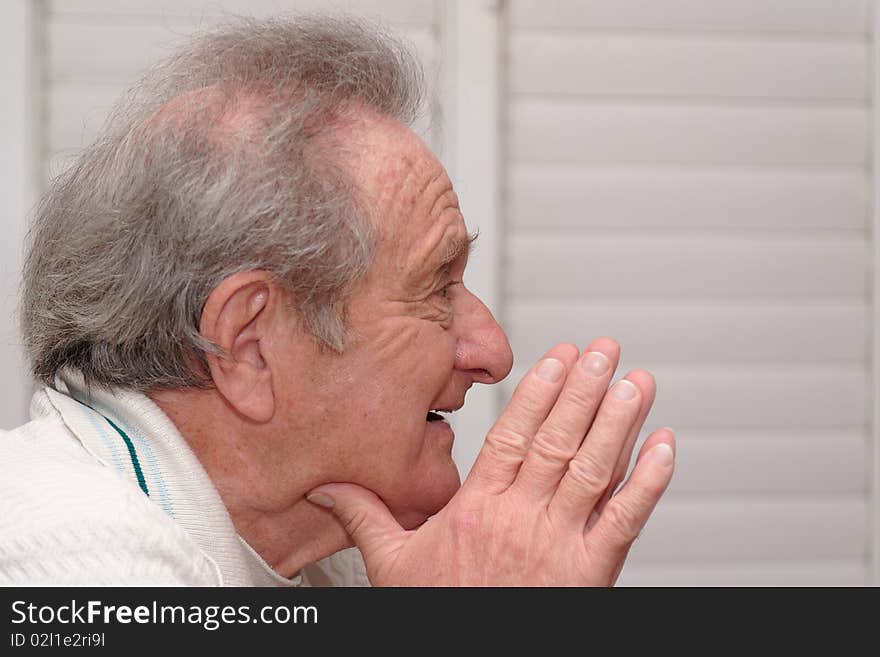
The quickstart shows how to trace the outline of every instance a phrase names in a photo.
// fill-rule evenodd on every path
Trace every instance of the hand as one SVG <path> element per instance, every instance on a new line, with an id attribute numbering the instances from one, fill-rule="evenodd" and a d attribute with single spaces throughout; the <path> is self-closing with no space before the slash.
<path id="1" fill-rule="evenodd" d="M 593 342 L 582 357 L 574 345 L 557 345 L 523 377 L 506 409 L 490 431 L 468 478 L 447 505 L 415 530 L 403 530 L 377 495 L 353 484 L 328 484 L 315 488 L 313 501 L 333 502 L 332 509 L 363 554 L 369 578 L 374 585 L 495 585 L 516 586 L 613 585 L 630 548 L 669 482 L 673 472 L 674 437 L 668 428 L 653 432 L 644 443 L 631 476 L 615 495 L 614 491 L 626 472 L 634 444 L 656 393 L 652 376 L 644 370 L 631 371 L 623 380 L 608 388 L 619 359 L 619 347 L 613 339 L 601 338 Z"/>

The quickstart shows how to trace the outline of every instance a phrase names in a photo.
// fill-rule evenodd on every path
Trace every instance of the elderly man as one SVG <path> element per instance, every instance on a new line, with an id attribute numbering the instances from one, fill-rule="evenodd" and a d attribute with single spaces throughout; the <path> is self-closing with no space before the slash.
<path id="1" fill-rule="evenodd" d="M 635 370 L 608 389 L 620 354 L 613 339 L 597 339 L 581 355 L 573 345 L 559 344 L 528 372 L 492 431 L 463 486 L 450 455 L 454 434 L 441 414 L 460 408 L 473 383 L 494 384 L 509 374 L 513 357 L 501 327 L 463 282 L 471 241 L 452 186 L 440 163 L 407 126 L 420 104 L 420 70 L 412 57 L 389 36 L 352 20 L 304 16 L 293 22 L 239 22 L 206 35 L 149 73 L 116 110 L 103 134 L 49 190 L 36 213 L 24 275 L 22 326 L 34 374 L 45 386 L 34 394 L 31 422 L 7 434 L 0 445 L 0 579 L 5 583 L 290 585 L 302 584 L 447 585 L 604 585 L 614 583 L 626 555 L 672 475 L 674 443 L 669 429 L 649 435 L 629 479 L 615 495 L 655 392 L 651 374 Z"/>

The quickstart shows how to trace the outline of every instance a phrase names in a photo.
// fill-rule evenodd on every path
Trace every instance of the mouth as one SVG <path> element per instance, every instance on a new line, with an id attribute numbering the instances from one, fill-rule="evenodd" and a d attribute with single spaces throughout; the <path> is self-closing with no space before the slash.
<path id="1" fill-rule="evenodd" d="M 451 410 L 443 409 L 429 410 L 426 416 L 426 422 L 430 423 L 435 422 L 445 422 L 446 418 L 441 413 L 451 413 Z"/>
<path id="2" fill-rule="evenodd" d="M 451 450 L 455 435 L 451 425 L 448 421 L 448 416 L 458 408 L 435 408 L 427 411 L 426 416 L 426 435 L 431 436 L 431 439 L 436 441 L 447 449 Z"/>

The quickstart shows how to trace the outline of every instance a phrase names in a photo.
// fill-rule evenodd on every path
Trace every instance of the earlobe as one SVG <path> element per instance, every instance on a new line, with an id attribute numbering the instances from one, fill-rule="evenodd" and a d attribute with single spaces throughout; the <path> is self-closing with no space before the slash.
<path id="1" fill-rule="evenodd" d="M 231 275 L 213 290 L 203 310 L 200 326 L 202 335 L 224 349 L 224 355 L 208 355 L 208 362 L 212 379 L 218 393 L 241 415 L 253 422 L 266 423 L 273 417 L 275 409 L 275 395 L 271 368 L 264 352 L 268 344 L 267 338 L 273 306 L 278 293 L 273 289 L 271 279 L 267 273 L 258 270 Z"/>

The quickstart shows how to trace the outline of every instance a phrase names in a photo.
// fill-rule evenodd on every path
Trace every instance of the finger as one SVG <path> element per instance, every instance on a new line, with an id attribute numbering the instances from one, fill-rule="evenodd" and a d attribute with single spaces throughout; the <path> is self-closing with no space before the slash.
<path id="1" fill-rule="evenodd" d="M 663 429 L 655 431 L 646 438 L 639 451 L 636 462 L 644 456 L 648 451 L 661 442 L 668 442 L 670 435 L 674 435 L 674 431 L 668 427 Z M 599 518 L 604 507 L 614 494 L 610 486 L 602 499 L 593 509 L 587 524 L 587 529 L 591 528 Z"/>
<path id="2" fill-rule="evenodd" d="M 666 429 L 653 432 L 645 441 L 640 449 L 637 461 L 641 459 L 648 451 L 661 442 L 668 442 L 670 437 L 674 432 L 670 429 Z M 611 587 L 616 583 L 620 575 L 625 564 L 625 558 L 628 550 L 622 553 L 620 560 L 608 583 Z M 592 512 L 586 528 L 589 531 L 601 515 L 601 509 L 605 507 L 602 501 Z M 607 503 L 607 498 L 602 499 Z M 674 450 L 674 441 L 672 444 Z"/>
<path id="3" fill-rule="evenodd" d="M 498 493 L 506 490 L 514 480 L 536 432 L 544 421 L 553 406 L 566 379 L 566 372 L 572 368 L 578 356 L 578 348 L 571 344 L 560 344 L 551 349 L 521 380 L 505 410 L 490 430 L 467 479 L 463 488 L 478 486 L 485 491 Z"/>
<path id="4" fill-rule="evenodd" d="M 576 454 L 596 416 L 619 358 L 619 346 L 614 340 L 603 338 L 591 344 L 572 370 L 551 412 L 536 434 L 532 445 L 525 458 L 515 485 L 528 499 L 549 501 L 563 476 L 570 461 Z"/>
<path id="5" fill-rule="evenodd" d="M 312 490 L 306 497 L 310 502 L 326 509 L 335 515 L 361 552 L 372 580 L 375 573 L 381 571 L 385 565 L 390 563 L 396 553 L 406 541 L 408 534 L 396 521 L 387 507 L 375 493 L 356 485 L 339 483 L 322 485 Z"/>
<path id="6" fill-rule="evenodd" d="M 624 556 L 647 522 L 654 508 L 670 482 L 674 470 L 675 450 L 674 434 L 668 429 L 661 429 L 651 435 L 649 448 L 642 450 L 631 475 L 620 491 L 610 499 L 593 528 L 585 532 L 585 542 L 589 550 L 597 555 L 611 555 Z"/>
<path id="7" fill-rule="evenodd" d="M 633 370 L 624 377 L 636 384 L 641 392 L 641 406 L 636 420 L 624 445 L 608 486 L 604 494 L 593 510 L 593 514 L 601 510 L 614 493 L 626 475 L 629 468 L 633 450 L 655 399 L 656 393 L 655 379 L 651 373 L 645 370 Z"/>
<path id="8" fill-rule="evenodd" d="M 605 395 L 589 433 L 575 456 L 571 459 L 550 503 L 548 511 L 557 522 L 585 525 L 591 512 L 607 489 L 624 445 L 635 423 L 641 404 L 641 393 L 638 387 L 625 377 L 613 385 Z"/>

